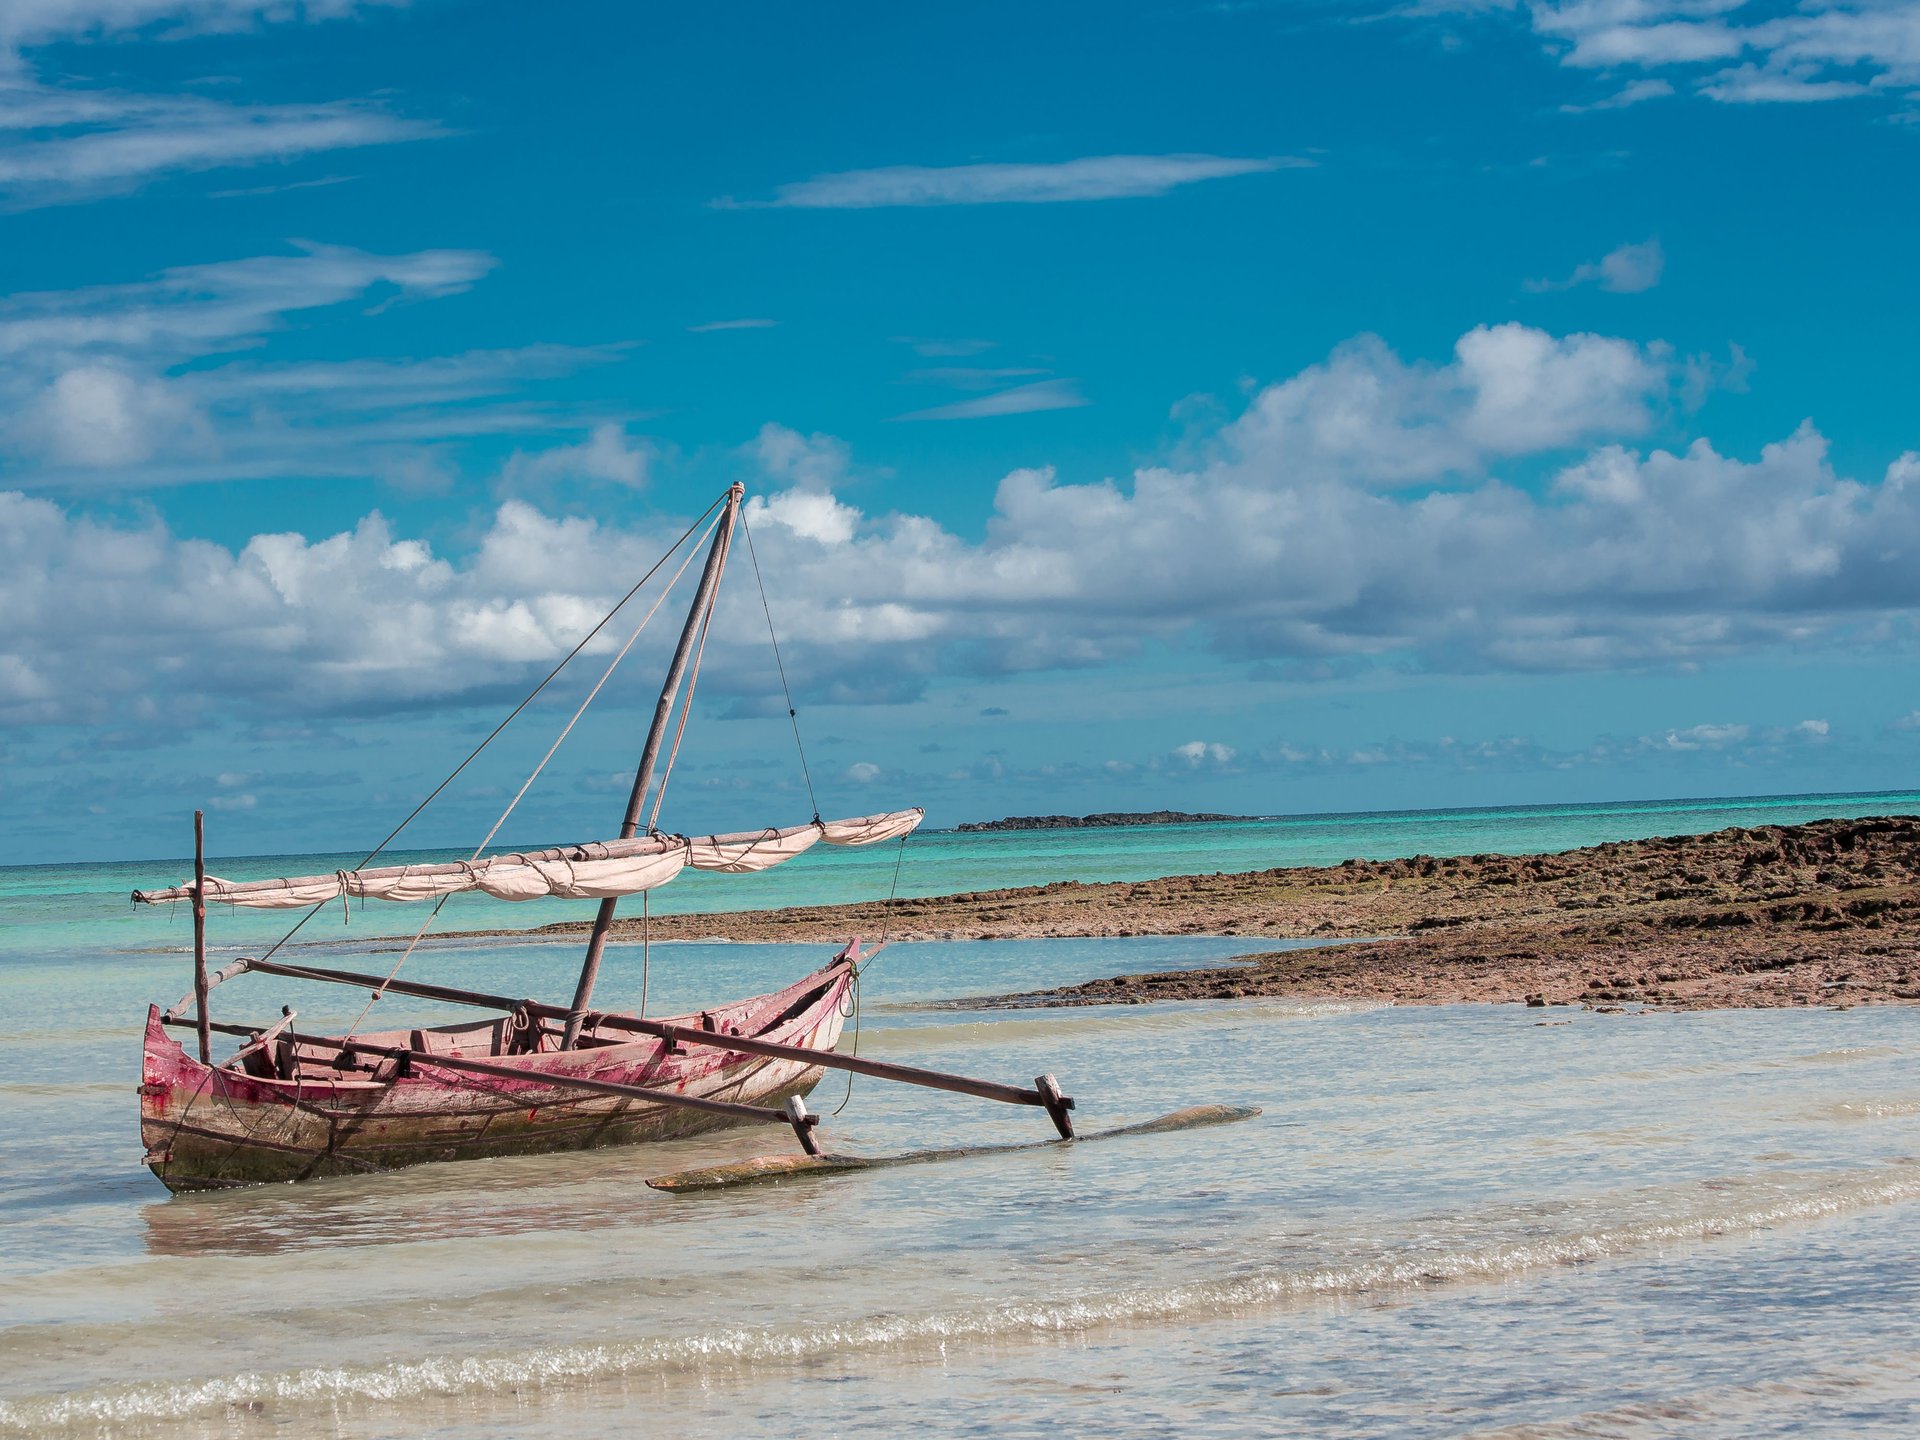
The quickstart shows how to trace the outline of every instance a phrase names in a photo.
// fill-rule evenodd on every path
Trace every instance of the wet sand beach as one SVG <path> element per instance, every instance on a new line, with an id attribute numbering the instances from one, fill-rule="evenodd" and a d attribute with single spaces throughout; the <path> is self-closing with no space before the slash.
<path id="1" fill-rule="evenodd" d="M 1920 819 L 1896 816 L 1722 830 L 1711 834 L 1604 844 L 1550 855 L 1429 857 L 1101 884 L 1065 883 L 881 903 L 653 918 L 652 938 L 827 942 L 854 934 L 903 940 L 1004 939 L 1202 934 L 1369 942 L 1260 954 L 1210 969 L 1130 975 L 991 999 L 1014 1007 L 1258 996 L 1327 997 L 1410 1004 L 1478 1001 L 1700 1009 L 1920 1000 Z M 561 936 L 586 929 L 570 923 L 523 934 Z M 639 922 L 625 921 L 617 938 L 639 939 Z"/>

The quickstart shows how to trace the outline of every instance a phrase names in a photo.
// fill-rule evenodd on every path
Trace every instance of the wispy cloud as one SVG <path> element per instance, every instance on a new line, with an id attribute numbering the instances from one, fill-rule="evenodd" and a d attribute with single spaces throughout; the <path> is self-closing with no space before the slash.
<path id="1" fill-rule="evenodd" d="M 1035 367 L 934 367 L 910 371 L 904 378 L 910 382 L 942 385 L 964 390 L 987 389 L 1016 380 L 1026 381 L 1049 375 L 1050 371 Z"/>
<path id="2" fill-rule="evenodd" d="M 1560 280 L 1535 279 L 1525 282 L 1525 289 L 1533 293 L 1557 291 L 1597 282 L 1603 289 L 1616 293 L 1641 293 L 1657 285 L 1664 271 L 1665 258 L 1663 249 L 1657 237 L 1641 243 L 1622 245 L 1595 262 L 1581 263 L 1567 278 Z"/>
<path id="3" fill-rule="evenodd" d="M 687 327 L 688 333 L 699 334 L 730 331 L 775 328 L 779 322 L 769 318 L 744 318 L 709 322 Z"/>
<path id="4" fill-rule="evenodd" d="M 769 201 L 743 201 L 727 198 L 713 202 L 717 208 L 864 208 L 1015 203 L 1060 203 L 1163 195 L 1180 186 L 1207 180 L 1262 173 L 1310 165 L 1310 161 L 1288 157 L 1238 158 L 1201 154 L 1099 156 L 1054 163 L 990 163 L 950 166 L 898 166 L 827 174 L 780 186 Z"/>
<path id="5" fill-rule="evenodd" d="M 908 345 L 919 355 L 925 358 L 965 358 L 981 354 L 996 347 L 997 342 L 983 339 L 970 339 L 930 338 L 901 336 L 895 338 L 898 343 Z"/>
<path id="6" fill-rule="evenodd" d="M 909 421 L 975 419 L 1081 407 L 1091 403 L 1080 393 L 1076 381 L 1068 379 L 1050 379 L 902 415 L 894 418 Z"/>
<path id="7" fill-rule="evenodd" d="M 302 0 L 297 4 L 282 0 L 8 0 L 0 10 L 0 46 L 15 48 L 66 39 L 119 38 L 140 35 L 169 40 L 195 34 L 243 31 L 271 22 L 295 18 L 313 22 L 344 18 L 376 9 L 405 8 L 410 0 Z"/>
<path id="8" fill-rule="evenodd" d="M 444 482 L 446 467 L 424 448 L 453 439 L 585 429 L 609 418 L 531 404 L 522 396 L 528 385 L 620 359 L 632 347 L 539 345 L 427 357 L 274 363 L 250 357 L 298 316 L 320 324 L 318 313 L 353 304 L 376 311 L 461 293 L 487 274 L 495 262 L 482 252 L 445 250 L 390 256 L 309 243 L 293 252 L 177 268 L 138 282 L 0 297 L 0 475 L 35 488 L 87 489 L 299 474 L 376 475 L 416 486 Z M 568 461 L 573 470 L 636 482 L 641 476 L 601 438 L 601 448 Z"/>
<path id="9" fill-rule="evenodd" d="M 1588 104 L 1564 104 L 1559 107 L 1562 113 L 1578 114 L 1627 108 L 1651 100 L 1670 97 L 1676 93 L 1673 85 L 1666 80 L 1657 78 L 1632 81 L 1613 94 Z"/>
<path id="10" fill-rule="evenodd" d="M 7 0 L 0 8 L 0 197 L 15 207 L 66 202 L 124 192 L 164 175 L 300 159 L 314 154 L 422 139 L 447 133 L 431 122 L 405 117 L 384 104 L 354 99 L 294 104 L 241 104 L 189 93 L 140 94 L 70 82 L 51 84 L 34 77 L 26 52 L 33 46 L 59 40 L 172 38 L 181 34 L 238 30 L 281 19 L 323 20 L 375 7 L 348 0 L 310 0 L 298 6 L 251 0 Z"/>
<path id="11" fill-rule="evenodd" d="M 1747 7 L 1742 0 L 1545 0 L 1525 5 L 1473 0 L 1425 0 L 1398 13 L 1412 17 L 1503 12 L 1531 28 L 1566 67 L 1616 73 L 1638 70 L 1646 76 L 1594 105 L 1562 107 L 1574 111 L 1614 108 L 1676 92 L 1676 79 L 1700 96 L 1723 103 L 1813 103 L 1873 95 L 1894 96 L 1920 91 L 1920 0 L 1809 0 L 1794 6 Z"/>

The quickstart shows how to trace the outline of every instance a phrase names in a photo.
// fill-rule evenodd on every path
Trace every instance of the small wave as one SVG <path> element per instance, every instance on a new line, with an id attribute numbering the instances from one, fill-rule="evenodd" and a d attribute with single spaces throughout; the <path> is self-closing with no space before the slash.
<path id="1" fill-rule="evenodd" d="M 1374 1293 L 1504 1281 L 1532 1271 L 1595 1262 L 1668 1246 L 1826 1218 L 1920 1198 L 1920 1163 L 1801 1178 L 1797 1188 L 1777 1188 L 1743 1201 L 1726 1190 L 1700 1186 L 1684 1202 L 1650 1218 L 1482 1245 L 1407 1247 L 1346 1263 L 1295 1268 L 1273 1263 L 1184 1283 L 990 1304 L 922 1314 L 879 1314 L 837 1322 L 790 1326 L 739 1326 L 670 1337 L 543 1346 L 485 1356 L 447 1357 L 130 1384 L 85 1392 L 0 1401 L 0 1434 L 102 1431 L 133 1424 L 178 1421 L 271 1405 L 280 1420 L 287 1410 L 394 1404 L 435 1396 L 486 1397 L 531 1387 L 577 1384 L 644 1374 L 695 1374 L 740 1366 L 789 1365 L 848 1351 L 881 1352 L 1019 1337 L 1082 1333 L 1119 1325 L 1193 1323 L 1279 1305 L 1304 1304 Z"/>
<path id="2" fill-rule="evenodd" d="M 1461 1440 L 1580 1440 L 1599 1435 L 1629 1440 L 1639 1436 L 1666 1437 L 1682 1432 L 1697 1437 L 1728 1436 L 1742 1437 L 1761 1431 L 1781 1433 L 1832 1418 L 1825 1405 L 1833 1401 L 1843 1402 L 1845 1415 L 1859 1415 L 1868 1399 L 1920 1401 L 1920 1355 L 1909 1352 L 1851 1364 L 1832 1364 L 1745 1384 L 1712 1386 L 1654 1401 L 1637 1401 L 1550 1420 L 1465 1432 Z"/>
<path id="3" fill-rule="evenodd" d="M 1814 1112 L 1819 1118 L 1847 1122 L 1858 1122 L 1882 1119 L 1903 1118 L 1920 1115 L 1920 1097 L 1882 1097 L 1877 1099 L 1840 1102 Z"/>

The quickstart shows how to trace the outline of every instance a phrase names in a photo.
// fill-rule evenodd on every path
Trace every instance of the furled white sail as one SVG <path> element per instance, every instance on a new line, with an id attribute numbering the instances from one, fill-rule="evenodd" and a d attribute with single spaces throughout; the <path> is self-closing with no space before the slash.
<path id="1" fill-rule="evenodd" d="M 731 873 L 756 873 L 793 858 L 820 841 L 845 847 L 871 844 L 911 833 L 925 815 L 922 809 L 811 823 L 802 826 L 695 838 L 655 835 L 596 842 L 535 852 L 499 854 L 472 861 L 390 867 L 244 882 L 206 877 L 206 901 L 262 910 L 303 908 L 338 898 L 417 902 L 473 889 L 512 902 L 540 898 L 594 899 L 640 893 L 670 882 L 686 867 Z M 135 903 L 155 903 L 192 899 L 193 885 L 185 884 L 161 890 L 132 892 Z"/>

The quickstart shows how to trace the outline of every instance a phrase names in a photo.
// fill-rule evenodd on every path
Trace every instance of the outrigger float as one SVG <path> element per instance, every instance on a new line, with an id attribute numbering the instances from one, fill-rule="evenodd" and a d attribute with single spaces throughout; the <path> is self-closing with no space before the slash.
<path id="1" fill-rule="evenodd" d="M 171 1191 L 190 1191 L 388 1171 L 428 1162 L 565 1151 L 680 1137 L 731 1125 L 789 1126 L 807 1159 L 824 1171 L 871 1167 L 885 1157 L 823 1156 L 805 1099 L 830 1069 L 1044 1110 L 1061 1141 L 1073 1139 L 1072 1101 L 1049 1074 L 1024 1087 L 837 1053 L 843 1022 L 853 1014 L 859 970 L 874 956 L 855 938 L 820 969 L 782 990 L 662 1020 L 637 1014 L 592 1010 L 591 999 L 619 899 L 666 885 L 686 868 L 744 874 L 776 866 L 819 843 L 859 847 L 907 837 L 924 816 L 918 809 L 696 839 L 657 830 L 660 805 L 688 718 L 713 605 L 741 512 L 742 486 L 732 485 L 497 729 L 355 870 L 236 883 L 205 874 L 203 815 L 196 811 L 193 882 L 132 895 L 136 903 L 190 902 L 194 929 L 194 990 L 167 1011 L 149 1007 L 140 1090 L 145 1162 Z M 372 867 L 368 864 L 641 590 L 712 516 L 706 563 L 659 696 L 617 839 L 531 852 L 485 854 L 513 804 L 468 862 Z M 474 889 L 510 902 L 549 897 L 600 900 L 571 1003 L 561 1005 L 397 978 L 447 896 Z M 306 921 L 332 901 L 437 902 L 399 960 L 385 976 L 273 958 Z M 304 1033 L 291 1006 L 267 1025 L 212 1020 L 209 992 L 244 973 L 362 988 L 371 996 L 359 1019 L 342 1034 Z M 308 912 L 272 949 L 208 974 L 205 921 L 209 904 Z M 371 1005 L 391 994 L 491 1013 L 468 1023 L 361 1031 Z M 692 562 L 696 544 L 519 793 L 525 792 Z M 1182 1112 L 1120 1133 L 1220 1122 L 1212 1113 Z M 778 1158 L 748 1163 L 739 1180 L 780 1173 Z M 663 1176 L 662 1189 L 710 1188 L 726 1178 L 712 1171 L 697 1185 Z M 215 1064 L 213 1036 L 239 1037 L 239 1048 Z M 676 709 L 680 714 L 664 768 L 658 765 Z M 168 1032 L 193 1031 L 194 1054 Z M 895 1164 L 960 1152 L 916 1152 Z"/>

